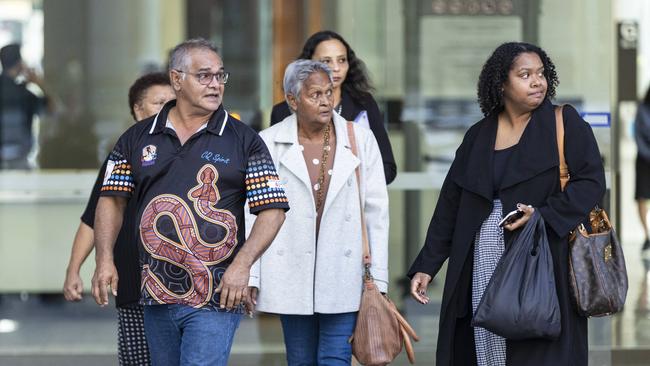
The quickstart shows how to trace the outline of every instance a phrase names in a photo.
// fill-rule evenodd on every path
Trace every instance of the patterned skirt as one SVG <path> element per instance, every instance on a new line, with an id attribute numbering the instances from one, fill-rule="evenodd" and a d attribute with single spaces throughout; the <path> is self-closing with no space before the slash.
<path id="1" fill-rule="evenodd" d="M 502 205 L 500 200 L 496 199 L 493 202 L 493 211 L 483 223 L 480 230 L 475 237 L 472 289 L 472 308 L 474 314 L 494 271 L 504 251 L 504 240 L 503 229 L 497 225 L 502 217 Z M 494 334 L 483 328 L 474 327 L 474 331 L 477 361 L 478 366 L 506 366 L 506 339 Z"/>
<path id="2" fill-rule="evenodd" d="M 151 365 L 150 356 L 144 329 L 144 310 L 142 305 L 129 305 L 125 306 L 117 307 L 118 317 L 118 355 L 119 365 L 124 366 L 147 366 Z"/>

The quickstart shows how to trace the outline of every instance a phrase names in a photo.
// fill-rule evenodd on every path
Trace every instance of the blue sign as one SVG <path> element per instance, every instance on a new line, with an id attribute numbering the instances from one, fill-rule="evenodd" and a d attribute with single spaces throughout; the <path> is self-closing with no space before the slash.
<path id="1" fill-rule="evenodd" d="M 593 127 L 611 127 L 611 116 L 609 112 L 581 112 L 581 117 Z"/>

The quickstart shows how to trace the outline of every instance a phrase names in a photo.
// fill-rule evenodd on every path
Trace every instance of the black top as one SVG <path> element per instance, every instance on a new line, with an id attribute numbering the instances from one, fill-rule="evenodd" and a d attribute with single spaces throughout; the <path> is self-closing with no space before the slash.
<path id="1" fill-rule="evenodd" d="M 646 161 L 650 161 L 650 106 L 640 102 L 637 109 L 637 112 L 634 123 L 634 135 L 637 146 L 638 156 L 642 157 Z"/>
<path id="2" fill-rule="evenodd" d="M 135 234 L 136 200 L 130 200 L 126 208 L 122 227 L 117 237 L 114 249 L 114 262 L 118 272 L 119 280 L 118 290 L 116 300 L 116 306 L 121 307 L 137 303 L 140 299 L 140 267 L 138 249 Z M 95 213 L 101 189 L 108 158 L 104 163 L 101 168 L 87 204 L 86 208 L 80 220 L 93 229 Z"/>
<path id="3" fill-rule="evenodd" d="M 498 198 L 500 189 L 502 184 L 503 177 L 506 171 L 508 160 L 512 152 L 516 148 L 517 144 L 504 149 L 494 151 L 494 157 L 493 166 L 494 172 L 493 178 L 494 198 Z"/>
<path id="4" fill-rule="evenodd" d="M 355 121 L 362 111 L 366 111 L 370 129 L 373 133 L 378 143 L 384 167 L 386 183 L 389 184 L 395 179 L 397 173 L 397 169 L 391 146 L 377 103 L 371 95 L 366 93 L 360 103 L 356 101 L 344 90 L 341 91 L 341 116 L 350 121 Z M 271 115 L 271 126 L 282 121 L 292 113 L 286 102 L 280 102 L 273 107 Z"/>
<path id="5" fill-rule="evenodd" d="M 182 146 L 173 128 L 166 126 L 169 110 L 176 104 L 175 100 L 167 103 L 158 114 L 133 126 L 121 136 L 109 157 L 101 195 L 132 197 L 134 189 L 137 209 L 136 222 L 142 269 L 142 301 L 143 305 L 166 304 L 183 304 L 195 307 L 207 307 L 219 310 L 219 294 L 214 292 L 223 274 L 245 240 L 244 205 L 248 198 L 250 212 L 254 214 L 273 207 L 288 210 L 288 202 L 266 145 L 254 130 L 227 114 L 222 106 L 212 114 L 205 127 L 196 132 Z"/>

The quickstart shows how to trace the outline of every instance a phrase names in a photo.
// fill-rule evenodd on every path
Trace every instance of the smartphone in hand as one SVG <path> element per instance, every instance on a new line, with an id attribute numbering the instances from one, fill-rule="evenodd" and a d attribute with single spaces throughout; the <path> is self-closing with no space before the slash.
<path id="1" fill-rule="evenodd" d="M 498 224 L 498 226 L 503 227 L 516 221 L 522 217 L 523 217 L 524 213 L 522 210 L 514 210 L 507 214 Z"/>

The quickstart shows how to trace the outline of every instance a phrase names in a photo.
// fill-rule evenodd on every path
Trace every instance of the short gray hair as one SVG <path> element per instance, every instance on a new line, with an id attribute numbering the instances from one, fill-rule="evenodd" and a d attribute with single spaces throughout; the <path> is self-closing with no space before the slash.
<path id="1" fill-rule="evenodd" d="M 328 66 L 321 62 L 304 59 L 299 59 L 289 64 L 286 68 L 283 81 L 283 87 L 286 100 L 287 95 L 292 95 L 296 97 L 300 94 L 304 81 L 309 78 L 310 75 L 317 72 L 322 72 L 326 73 L 331 83 L 333 81 L 332 77 L 332 73 Z"/>
<path id="2" fill-rule="evenodd" d="M 203 38 L 193 38 L 183 42 L 174 47 L 170 53 L 169 66 L 168 65 L 170 71 L 175 69 L 178 70 L 187 71 L 188 61 L 187 56 L 189 52 L 194 49 L 200 49 L 212 51 L 221 58 L 218 48 L 211 42 Z"/>

